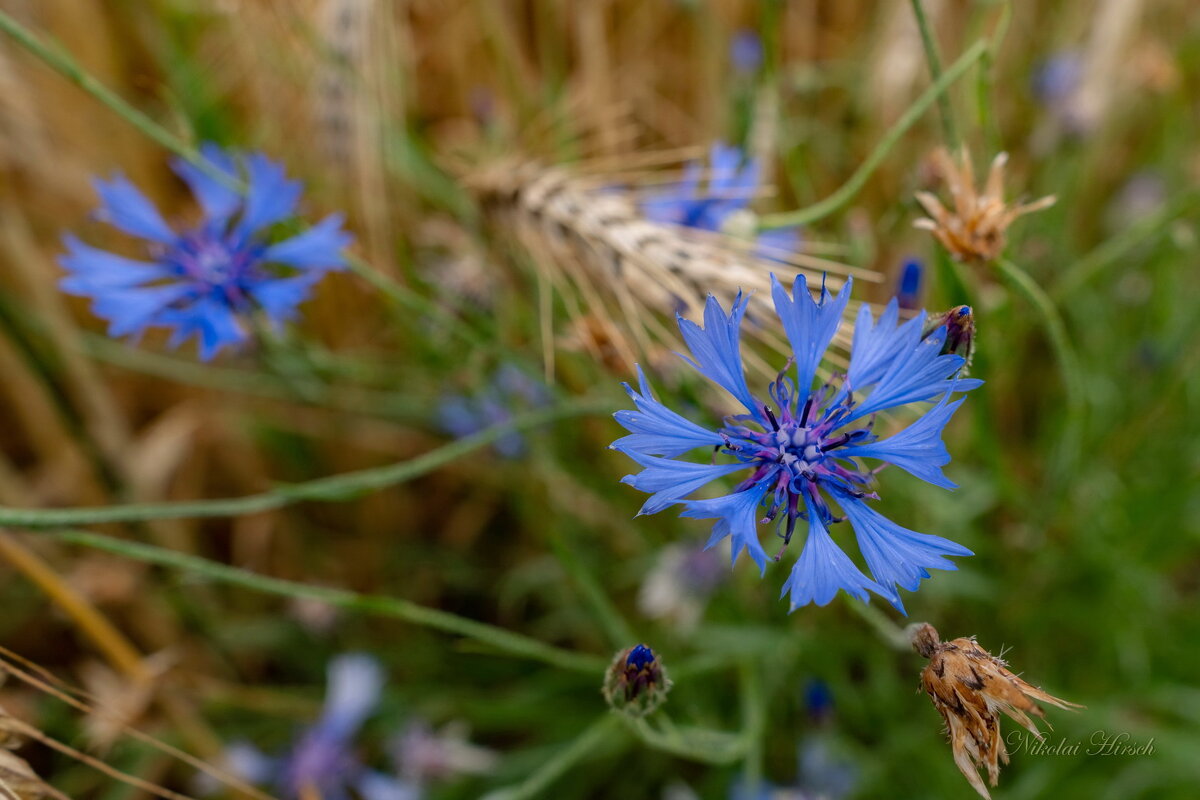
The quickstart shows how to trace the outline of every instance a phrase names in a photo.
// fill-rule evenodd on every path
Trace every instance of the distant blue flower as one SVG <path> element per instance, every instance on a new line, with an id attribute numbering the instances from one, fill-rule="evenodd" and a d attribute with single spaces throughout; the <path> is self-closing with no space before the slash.
<path id="1" fill-rule="evenodd" d="M 290 752 L 279 758 L 269 758 L 248 743 L 236 743 L 225 752 L 226 767 L 245 780 L 259 784 L 274 784 L 284 798 L 320 797 L 330 800 L 347 800 L 356 794 L 378 800 L 406 798 L 417 800 L 421 793 L 409 783 L 368 770 L 354 752 L 353 741 L 361 725 L 377 706 L 382 690 L 384 678 L 382 669 L 372 657 L 362 654 L 346 654 L 333 659 L 329 664 L 327 694 L 321 718 L 303 732 Z"/>
<path id="2" fill-rule="evenodd" d="M 970 550 L 946 539 L 910 531 L 881 516 L 863 501 L 874 498 L 874 472 L 855 459 L 873 459 L 892 464 L 934 485 L 955 488 L 940 469 L 951 460 L 941 439 L 942 430 L 965 398 L 950 402 L 952 392 L 976 389 L 982 381 L 957 377 L 964 358 L 940 352 L 947 334 L 944 325 L 924 336 L 925 313 L 900 325 L 895 298 L 876 321 L 866 304 L 859 310 L 847 375 L 814 387 L 818 365 L 837 332 L 849 298 L 849 282 L 835 299 L 823 285 L 817 302 L 800 275 L 789 293 L 772 278 L 774 306 L 793 350 L 794 378 L 786 367 L 768 389 L 769 405 L 747 387 L 740 352 L 740 326 L 749 301 L 739 293 L 728 314 L 713 296 L 708 297 L 703 327 L 680 317 L 678 325 L 691 354 L 690 365 L 736 398 L 748 413 L 729 416 L 716 432 L 688 421 L 655 400 L 639 366 L 639 390 L 625 385 L 637 409 L 616 412 L 615 419 L 630 432 L 611 445 L 637 461 L 644 469 L 622 480 L 651 495 L 639 513 L 653 513 L 678 503 L 684 517 L 716 519 L 708 547 L 730 538 L 734 560 L 745 549 L 764 574 L 768 557 L 759 540 L 757 524 L 765 506 L 764 522 L 775 521 L 786 548 L 800 520 L 807 522 L 808 538 L 783 589 L 793 609 L 811 602 L 825 606 L 840 590 L 866 601 L 870 589 L 904 612 L 897 586 L 913 591 L 930 568 L 955 569 L 946 555 L 972 555 Z M 935 405 L 907 427 L 882 441 L 872 431 L 871 415 L 907 404 L 938 399 Z M 828 527 L 844 519 L 849 519 L 874 580 L 866 576 L 833 540 Z M 731 494 L 707 499 L 687 499 L 698 489 L 719 477 L 750 470 Z M 718 449 L 735 459 L 732 463 L 690 462 L 674 458 L 696 448 Z M 843 516 L 835 516 L 828 500 L 836 501 Z"/>
<path id="3" fill-rule="evenodd" d="M 94 248 L 69 235 L 64 239 L 69 252 L 59 260 L 69 273 L 60 284 L 64 292 L 92 298 L 94 312 L 109 323 L 109 334 L 115 337 L 140 334 L 150 327 L 172 328 L 171 347 L 197 336 L 202 360 L 209 360 L 224 346 L 240 343 L 248 337 L 243 318 L 259 311 L 274 325 L 290 319 L 326 272 L 345 267 L 342 251 L 351 241 L 339 215 L 329 216 L 308 230 L 272 244 L 267 234 L 274 225 L 294 216 L 302 185 L 286 178 L 282 167 L 258 153 L 238 158 L 213 145 L 205 145 L 201 152 L 208 164 L 231 179 L 228 186 L 189 162 L 177 159 L 171 165 L 191 190 L 205 213 L 199 225 L 178 232 L 168 225 L 150 201 L 122 176 L 93 182 L 103 204 L 96 215 L 121 231 L 144 240 L 150 261 L 135 260 Z M 239 161 L 246 173 L 246 196 L 232 188 L 239 180 Z"/>
<path id="4" fill-rule="evenodd" d="M 731 215 L 748 208 L 761 183 L 761 169 L 757 159 L 747 157 L 741 149 L 718 142 L 711 147 L 708 169 L 709 178 L 705 187 L 701 189 L 701 179 L 705 172 L 705 165 L 699 161 L 692 161 L 685 166 L 682 180 L 670 190 L 662 192 L 643 201 L 642 212 L 650 221 L 720 232 Z M 761 254 L 767 257 L 796 251 L 802 242 L 798 228 L 781 228 L 760 233 L 756 240 Z"/>
<path id="5" fill-rule="evenodd" d="M 1042 61 L 1038 64 L 1032 79 L 1033 93 L 1040 102 L 1049 108 L 1056 109 L 1068 101 L 1081 85 L 1084 75 L 1084 67 L 1083 60 L 1077 52 L 1064 51 Z"/>
<path id="6" fill-rule="evenodd" d="M 477 433 L 489 427 L 510 421 L 517 410 L 532 410 L 550 402 L 550 393 L 544 383 L 531 377 L 512 364 L 504 364 L 496 371 L 487 385 L 474 395 L 451 395 L 444 397 L 438 408 L 438 423 L 443 430 L 459 438 Z M 524 455 L 526 448 L 525 440 L 519 433 L 511 432 L 494 441 L 493 448 L 501 457 L 512 459 Z"/>
<path id="7" fill-rule="evenodd" d="M 759 69 L 763 61 L 763 47 L 761 38 L 755 31 L 748 29 L 740 29 L 733 37 L 730 43 L 730 57 L 735 70 L 743 74 L 753 73 Z"/>
<path id="8" fill-rule="evenodd" d="M 362 724 L 378 704 L 384 681 L 382 669 L 374 659 L 361 653 L 338 656 L 329 665 L 327 694 L 322 714 L 319 720 L 304 732 L 291 752 L 283 761 L 277 781 L 282 793 L 291 796 L 308 796 L 314 788 L 321 797 L 337 796 L 351 786 L 363 769 L 352 748 L 353 740 Z"/>
<path id="9" fill-rule="evenodd" d="M 924 266 L 920 261 L 914 258 L 910 258 L 904 263 L 896 294 L 900 309 L 914 310 L 921 307 L 921 296 L 924 280 Z"/>

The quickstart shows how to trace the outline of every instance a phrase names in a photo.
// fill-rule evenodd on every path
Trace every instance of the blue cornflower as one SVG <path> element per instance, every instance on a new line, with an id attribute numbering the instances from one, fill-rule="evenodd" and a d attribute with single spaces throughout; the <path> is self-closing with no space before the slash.
<path id="1" fill-rule="evenodd" d="M 744 75 L 756 72 L 761 67 L 763 60 L 763 43 L 758 33 L 750 29 L 739 29 L 730 41 L 730 56 L 734 69 L 739 73 Z"/>
<path id="2" fill-rule="evenodd" d="M 438 423 L 443 430 L 457 437 L 462 438 L 510 421 L 516 412 L 535 409 L 550 403 L 550 393 L 544 382 L 531 377 L 514 365 L 506 363 L 496 371 L 487 385 L 475 395 L 447 395 L 438 406 Z M 496 440 L 492 446 L 501 457 L 509 459 L 519 458 L 526 453 L 526 441 L 518 432 L 509 432 Z"/>
<path id="3" fill-rule="evenodd" d="M 794 376 L 789 378 L 787 365 L 768 389 L 769 404 L 752 394 L 745 380 L 740 351 L 740 326 L 749 301 L 739 293 L 729 314 L 709 295 L 703 327 L 681 317 L 678 322 L 693 367 L 739 400 L 748 413 L 726 417 L 724 426 L 714 431 L 691 422 L 656 401 L 639 366 L 639 391 L 625 385 L 637 409 L 616 412 L 615 419 L 631 433 L 612 444 L 645 468 L 622 480 L 651 495 L 639 513 L 652 513 L 681 504 L 683 517 L 716 519 L 708 548 L 729 536 L 734 560 L 745 549 L 764 574 L 768 557 L 758 538 L 757 521 L 776 522 L 786 548 L 799 521 L 807 523 L 808 537 L 783 589 L 794 609 L 812 602 L 825 606 L 840 589 L 865 601 L 870 589 L 904 612 L 896 585 L 914 591 L 931 568 L 955 569 L 945 556 L 973 554 L 953 541 L 904 529 L 863 502 L 878 497 L 870 488 L 876 471 L 860 464 L 862 458 L 893 464 L 934 485 L 955 488 L 940 470 L 950 459 L 940 432 L 965 398 L 950 402 L 951 392 L 975 389 L 982 381 L 957 377 L 964 358 L 942 351 L 947 332 L 943 326 L 924 336 L 925 314 L 899 325 L 897 300 L 892 299 L 877 322 L 865 304 L 858 314 L 848 372 L 829 383 L 814 385 L 818 364 L 838 330 L 850 294 L 850 281 L 835 299 L 823 285 L 817 302 L 800 274 L 790 294 L 772 277 L 772 297 L 793 352 Z M 874 413 L 940 397 L 939 401 L 908 427 L 882 441 L 871 431 Z M 829 535 L 830 525 L 848 518 L 874 581 L 863 573 Z M 709 499 L 686 499 L 716 478 L 749 470 L 731 494 Z M 700 447 L 718 450 L 734 458 L 733 463 L 697 463 L 674 458 Z M 831 510 L 830 499 L 840 506 L 842 517 Z"/>
<path id="4" fill-rule="evenodd" d="M 419 788 L 409 782 L 391 778 L 368 769 L 354 752 L 353 741 L 359 729 L 378 704 L 383 688 L 384 677 L 382 668 L 374 658 L 364 654 L 345 654 L 334 659 L 329 663 L 327 692 L 321 718 L 303 732 L 290 752 L 280 758 L 269 758 L 248 743 L 237 743 L 226 752 L 226 765 L 240 777 L 253 783 L 264 784 L 273 783 L 285 798 L 296 798 L 317 796 L 331 800 L 346 800 L 354 794 L 370 798 L 420 798 Z"/>
<path id="5" fill-rule="evenodd" d="M 737 212 L 747 209 L 761 183 L 761 168 L 757 159 L 748 157 L 737 147 L 718 142 L 711 147 L 709 162 L 710 177 L 705 188 L 701 190 L 701 179 L 706 167 L 698 160 L 685 164 L 683 179 L 670 190 L 653 196 L 642 202 L 642 212 L 650 221 L 721 232 L 727 220 Z M 799 228 L 783 228 L 762 232 L 757 236 L 756 242 L 762 254 L 769 257 L 774 252 L 792 252 L 799 248 L 801 241 Z"/>
<path id="6" fill-rule="evenodd" d="M 172 328 L 171 346 L 176 346 L 194 335 L 199 339 L 201 359 L 210 360 L 223 346 L 241 343 L 248 335 L 242 319 L 258 310 L 274 325 L 295 317 L 297 307 L 326 272 L 345 267 L 342 251 L 353 238 L 342 229 L 342 216 L 333 214 L 303 233 L 272 243 L 268 239 L 270 227 L 294 216 L 302 185 L 287 179 L 282 166 L 257 153 L 238 158 L 210 144 L 201 148 L 206 162 L 231 179 L 228 185 L 180 158 L 172 162 L 173 169 L 186 182 L 205 213 L 199 225 L 179 231 L 169 226 L 150 201 L 123 176 L 93 182 L 103 204 L 96 215 L 121 231 L 146 241 L 150 261 L 131 259 L 88 246 L 71 235 L 64 239 L 69 252 L 59 260 L 69 273 L 60 284 L 64 292 L 92 298 L 94 312 L 109 323 L 109 334 L 115 337 L 139 334 L 153 326 Z M 233 188 L 239 180 L 239 161 L 247 177 L 245 197 Z"/>

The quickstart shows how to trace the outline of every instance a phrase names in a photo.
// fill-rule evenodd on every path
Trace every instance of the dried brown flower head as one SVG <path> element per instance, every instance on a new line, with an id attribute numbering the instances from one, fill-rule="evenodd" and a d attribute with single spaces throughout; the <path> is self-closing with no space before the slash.
<path id="1" fill-rule="evenodd" d="M 932 156 L 934 168 L 949 190 L 952 202 L 949 211 L 931 192 L 916 192 L 916 198 L 931 217 L 915 220 L 914 227 L 930 231 L 956 260 L 973 263 L 985 263 L 999 258 L 1005 246 L 1005 231 L 1018 217 L 1049 207 L 1057 199 L 1052 195 L 1032 202 L 1008 206 L 1003 197 L 1003 176 L 1007 153 L 999 153 L 992 162 L 982 193 L 976 191 L 974 171 L 969 157 L 965 152 L 957 165 L 945 148 L 939 148 Z"/>
<path id="2" fill-rule="evenodd" d="M 991 655 L 976 643 L 974 637 L 941 642 L 936 630 L 928 623 L 919 623 L 909 628 L 914 650 L 930 660 L 922 673 L 922 686 L 945 721 L 956 765 L 981 796 L 990 800 L 990 796 L 978 772 L 979 768 L 986 765 L 991 786 L 997 786 L 1000 762 L 1007 764 L 1009 759 L 1000 731 L 1000 720 L 997 712 L 1004 712 L 1042 741 L 1042 735 L 1029 715 L 1044 718 L 1044 712 L 1032 701 L 1037 700 L 1065 709 L 1083 707 L 1057 698 L 1026 682 L 1008 670 L 1005 661 Z"/>

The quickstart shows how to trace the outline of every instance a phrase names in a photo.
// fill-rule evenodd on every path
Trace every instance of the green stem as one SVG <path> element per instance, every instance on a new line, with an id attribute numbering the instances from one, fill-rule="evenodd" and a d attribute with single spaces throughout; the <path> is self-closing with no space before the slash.
<path id="1" fill-rule="evenodd" d="M 573 417 L 606 412 L 612 403 L 599 404 L 594 402 L 563 405 L 534 411 L 447 444 L 409 460 L 379 467 L 338 474 L 300 483 L 282 485 L 263 493 L 241 497 L 68 509 L 20 509 L 0 507 L 0 525 L 34 529 L 140 520 L 238 516 L 280 508 L 304 501 L 337 502 L 399 484 L 425 474 L 495 441 L 506 434 Z"/>
<path id="2" fill-rule="evenodd" d="M 995 263 L 1000 272 L 1027 298 L 1037 311 L 1060 366 L 1066 392 L 1067 410 L 1067 420 L 1061 440 L 1060 457 L 1063 461 L 1057 466 L 1067 468 L 1074 464 L 1081 444 L 1086 423 L 1086 393 L 1082 371 L 1064 322 L 1053 300 L 1032 277 L 1017 265 L 1005 259 L 998 259 Z"/>
<path id="3" fill-rule="evenodd" d="M 858 602 L 847 603 L 851 610 L 867 622 L 876 632 L 887 646 L 897 651 L 911 651 L 911 644 L 909 635 L 880 609 L 875 606 Z"/>
<path id="4" fill-rule="evenodd" d="M 599 680 L 608 662 L 599 656 L 568 651 L 511 631 L 397 598 L 365 594 L 274 578 L 169 549 L 78 530 L 62 530 L 45 534 L 63 542 L 93 548 L 135 560 L 180 570 L 190 574 L 268 594 L 312 599 L 350 610 L 399 619 L 409 623 L 472 639 L 510 655 L 536 660 L 558 667 L 594 676 Z"/>
<path id="5" fill-rule="evenodd" d="M 7 13 L 0 9 L 0 30 L 12 37 L 16 42 L 63 76 L 125 119 L 147 137 L 207 171 L 216 178 L 228 180 L 228 176 L 215 169 L 204 160 L 196 149 L 161 126 L 90 75 L 65 51 L 47 44 Z"/>
<path id="6" fill-rule="evenodd" d="M 592 610 L 611 645 L 618 650 L 632 646 L 637 642 L 637 638 L 627 622 L 614 605 L 596 578 L 581 561 L 567 541 L 564 534 L 553 532 L 548 537 L 556 557 L 562 565 Z"/>
<path id="7" fill-rule="evenodd" d="M 544 790 L 578 763 L 603 747 L 609 740 L 613 740 L 620 731 L 615 713 L 606 713 L 596 720 L 575 739 L 543 764 L 519 784 L 490 792 L 482 800 L 525 800 L 543 795 Z"/>
<path id="8" fill-rule="evenodd" d="M 743 774 L 745 783 L 751 795 L 758 792 L 763 775 L 765 735 L 767 719 L 766 710 L 766 696 L 762 682 L 762 677 L 756 664 L 748 659 L 740 663 L 739 673 L 741 693 L 741 705 L 746 749 Z"/>
<path id="9" fill-rule="evenodd" d="M 880 140 L 870 154 L 843 186 L 825 199 L 811 206 L 793 211 L 763 216 L 758 227 L 763 230 L 809 224 L 836 212 L 853 200 L 893 147 L 938 98 L 977 61 L 983 56 L 987 49 L 987 41 L 979 40 L 965 52 L 909 107 Z"/>
<path id="10" fill-rule="evenodd" d="M 910 0 L 920 33 L 932 80 L 936 81 L 940 79 L 942 74 L 941 62 L 931 27 L 920 0 Z M 961 143 L 954 122 L 952 108 L 947 94 L 938 94 L 937 100 L 944 138 L 948 147 L 953 150 L 958 150 Z"/>

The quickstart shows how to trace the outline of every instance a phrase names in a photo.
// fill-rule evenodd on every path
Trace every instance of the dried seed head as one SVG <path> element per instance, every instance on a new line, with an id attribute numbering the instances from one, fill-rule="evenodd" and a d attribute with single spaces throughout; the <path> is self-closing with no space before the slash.
<path id="1" fill-rule="evenodd" d="M 1001 734 L 999 712 L 1005 713 L 1041 740 L 1042 735 L 1029 715 L 1044 718 L 1044 713 L 1034 700 L 1066 709 L 1083 707 L 1057 698 L 1026 682 L 1008 670 L 1004 661 L 991 655 L 976 643 L 973 637 L 941 642 L 936 630 L 926 622 L 909 627 L 913 648 L 930 661 L 922 673 L 922 686 L 945 721 L 956 765 L 979 794 L 986 799 L 990 796 L 978 772 L 979 768 L 986 766 L 991 786 L 997 786 L 1000 762 L 1007 764 L 1009 759 Z"/>
<path id="2" fill-rule="evenodd" d="M 1003 172 L 1008 156 L 1004 153 L 998 154 L 993 161 L 982 192 L 976 190 L 974 173 L 969 156 L 964 153 L 957 165 L 945 149 L 939 148 L 932 156 L 934 167 L 950 194 L 951 201 L 949 210 L 930 192 L 917 192 L 915 197 L 931 217 L 915 220 L 914 227 L 930 231 L 956 260 L 971 263 L 984 263 L 996 260 L 1004 250 L 1006 229 L 1019 217 L 1050 206 L 1056 201 L 1051 195 L 1032 202 L 1008 206 L 1003 197 Z"/>

